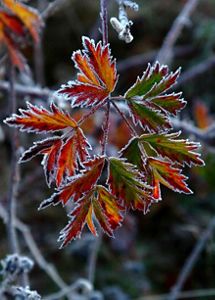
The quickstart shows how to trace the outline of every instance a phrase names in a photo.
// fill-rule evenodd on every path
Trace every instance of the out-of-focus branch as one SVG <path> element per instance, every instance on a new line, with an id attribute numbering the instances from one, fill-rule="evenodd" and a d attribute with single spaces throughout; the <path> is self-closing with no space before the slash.
<path id="1" fill-rule="evenodd" d="M 139 66 L 142 66 L 148 63 L 148 62 L 152 62 L 155 60 L 157 53 L 158 55 L 158 50 L 153 50 L 146 53 L 135 55 L 128 58 L 122 60 L 118 62 L 117 67 L 117 68 L 119 72 L 123 72 L 131 68 Z M 184 57 L 182 56 L 188 55 L 194 51 L 194 49 L 192 46 L 188 45 L 186 46 L 178 46 L 173 48 L 173 56 L 177 58 L 180 57 Z"/>
<path id="2" fill-rule="evenodd" d="M 184 26 L 188 24 L 190 16 L 197 6 L 199 0 L 188 0 L 183 8 L 175 20 L 170 30 L 167 34 L 165 38 L 162 46 L 157 56 L 156 60 L 157 60 L 162 64 L 166 64 L 170 65 L 172 60 L 173 54 L 173 48 L 178 38 L 179 37 Z"/>
<path id="3" fill-rule="evenodd" d="M 53 15 L 54 14 L 64 6 L 67 1 L 68 0 L 56 0 L 54 1 L 48 5 L 48 6 L 41 14 L 41 15 L 44 20 Z"/>
<path id="4" fill-rule="evenodd" d="M 215 67 L 215 55 L 212 55 L 212 56 L 206 59 L 205 61 L 201 62 L 193 67 L 182 73 L 178 80 L 178 82 L 176 86 L 175 87 L 181 86 L 182 85 L 203 74 L 209 70 Z"/>
<path id="5" fill-rule="evenodd" d="M 98 255 L 99 250 L 101 245 L 103 234 L 101 229 L 99 228 L 98 236 L 95 240 L 91 250 L 91 252 L 89 256 L 88 265 L 88 279 L 89 281 L 93 286 L 95 277 L 96 266 Z"/>
<path id="6" fill-rule="evenodd" d="M 173 126 L 175 130 L 182 130 L 184 133 L 192 135 L 198 140 L 205 143 L 207 145 L 211 147 L 215 147 L 215 124 L 212 124 L 211 126 L 206 129 L 202 130 L 197 127 L 186 121 L 179 120 L 175 118 L 170 119 Z"/>
<path id="7" fill-rule="evenodd" d="M 21 96 L 25 96 L 42 97 L 53 97 L 54 91 L 51 90 L 47 88 L 34 87 L 22 85 L 20 84 L 15 84 L 15 90 L 17 95 Z M 3 91 L 9 91 L 10 87 L 9 88 L 9 83 L 6 81 L 0 81 L 0 90 Z"/>
<path id="8" fill-rule="evenodd" d="M 43 256 L 32 235 L 30 230 L 28 226 L 16 218 L 14 224 L 17 229 L 22 233 L 26 243 L 34 259 L 40 267 L 40 268 L 44 270 L 49 277 L 53 280 L 58 287 L 62 289 L 67 287 L 66 283 L 63 280 L 54 266 L 47 262 Z M 0 216 L 3 220 L 6 225 L 8 220 L 8 216 L 7 212 L 4 207 L 0 204 Z"/>
<path id="9" fill-rule="evenodd" d="M 9 246 L 9 250 L 11 254 L 18 253 L 18 243 L 15 226 L 14 225 L 16 213 L 16 201 L 18 189 L 19 179 L 19 167 L 18 163 L 19 149 L 19 141 L 17 129 L 15 129 L 11 134 L 10 140 L 12 148 L 11 166 L 9 186 L 7 201 L 8 217 L 7 224 L 8 242 Z M 8 95 L 10 106 L 10 112 L 15 114 L 17 106 L 16 100 L 15 83 L 15 70 L 13 65 L 9 62 L 9 85 Z"/>
<path id="10" fill-rule="evenodd" d="M 193 249 L 192 251 L 186 260 L 180 272 L 177 280 L 174 286 L 173 287 L 169 297 L 166 298 L 169 300 L 175 300 L 179 299 L 179 296 L 182 289 L 187 279 L 191 273 L 193 268 L 195 265 L 201 253 L 205 247 L 207 242 L 211 236 L 215 228 L 215 217 L 213 217 L 208 225 L 207 229 L 203 232 Z"/>

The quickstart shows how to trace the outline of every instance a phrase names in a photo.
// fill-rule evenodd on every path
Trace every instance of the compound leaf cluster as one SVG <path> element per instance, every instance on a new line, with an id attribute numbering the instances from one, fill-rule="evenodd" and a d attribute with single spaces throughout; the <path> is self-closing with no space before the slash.
<path id="1" fill-rule="evenodd" d="M 77 79 L 61 87 L 58 93 L 71 103 L 71 108 L 80 107 L 86 108 L 90 111 L 76 122 L 69 112 L 65 112 L 52 103 L 50 110 L 27 103 L 27 109 L 21 109 L 19 114 L 13 115 L 4 122 L 11 126 L 18 126 L 20 130 L 37 133 L 53 133 L 51 137 L 38 141 L 21 156 L 20 162 L 28 161 L 37 155 L 43 155 L 42 162 L 48 186 L 55 185 L 57 190 L 52 196 L 41 203 L 40 209 L 59 204 L 66 205 L 71 201 L 74 207 L 70 214 L 69 224 L 61 231 L 60 238 L 63 247 L 71 241 L 80 235 L 86 223 L 92 234 L 97 235 L 96 225 L 99 225 L 108 236 L 113 236 L 114 230 L 122 223 L 125 212 L 129 210 L 140 210 L 147 214 L 151 205 L 161 200 L 161 193 L 160 184 L 176 192 L 188 194 L 192 192 L 186 183 L 187 177 L 181 173 L 184 166 L 202 166 L 204 163 L 197 151 L 200 144 L 179 138 L 180 132 L 172 133 L 171 117 L 184 108 L 186 103 L 181 97 L 181 93 L 170 93 L 169 89 L 176 83 L 180 70 L 169 72 L 168 66 L 162 66 L 157 62 L 153 67 L 149 64 L 145 72 L 123 96 L 114 97 L 110 95 L 114 91 L 118 78 L 116 67 L 116 63 L 111 56 L 109 45 L 104 45 L 100 42 L 96 44 L 93 40 L 83 37 L 83 44 L 84 50 L 75 52 L 72 57 L 75 66 L 78 70 Z M 82 123 L 97 110 L 106 105 L 116 104 L 120 99 L 127 107 L 127 114 L 123 119 L 131 131 L 131 137 L 126 146 L 120 150 L 118 157 L 109 157 L 103 147 L 101 152 L 90 144 L 81 127 Z M 104 140 L 107 140 L 107 130 L 104 134 Z"/>

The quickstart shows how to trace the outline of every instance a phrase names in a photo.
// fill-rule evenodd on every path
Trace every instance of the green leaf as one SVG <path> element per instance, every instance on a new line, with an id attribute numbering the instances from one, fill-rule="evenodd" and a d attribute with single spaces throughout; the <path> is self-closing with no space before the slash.
<path id="1" fill-rule="evenodd" d="M 198 149 L 200 145 L 198 143 L 187 141 L 189 140 L 177 139 L 181 133 L 161 134 L 144 134 L 139 137 L 139 141 L 143 143 L 147 142 L 158 154 L 171 160 L 173 163 L 176 162 L 183 166 L 185 164 L 189 166 L 196 165 L 200 165 L 200 166 L 204 165 L 204 161 L 200 158 L 200 154 L 194 151 Z"/>
<path id="2" fill-rule="evenodd" d="M 174 93 L 167 95 L 163 95 L 155 97 L 150 99 L 150 102 L 154 104 L 157 108 L 162 110 L 164 112 L 169 113 L 173 115 L 177 115 L 178 112 L 183 109 L 186 105 L 186 101 L 185 101 L 181 98 L 182 93 Z"/>
<path id="3" fill-rule="evenodd" d="M 138 122 L 142 127 L 147 129 L 150 131 L 155 132 L 159 130 L 164 130 L 172 128 L 168 120 L 165 115 L 161 112 L 154 110 L 150 104 L 151 103 L 149 103 L 145 101 L 143 105 L 139 102 L 133 100 L 128 103 L 129 107 L 130 108 L 133 121 L 137 126 Z"/>
<path id="4" fill-rule="evenodd" d="M 113 194 L 126 209 L 132 208 L 134 210 L 138 209 L 147 212 L 149 204 L 153 201 L 152 197 L 150 196 L 151 190 L 143 180 L 143 178 L 139 172 L 135 167 L 135 166 L 129 163 L 122 159 L 110 158 L 109 161 L 109 174 L 108 183 Z"/>
<path id="5" fill-rule="evenodd" d="M 120 152 L 120 157 L 123 157 L 127 159 L 129 163 L 133 164 L 134 165 L 139 169 L 142 169 L 143 163 L 142 157 L 142 153 L 139 147 L 139 140 L 137 137 L 133 137 L 128 143 Z"/>
<path id="6" fill-rule="evenodd" d="M 131 98 L 139 96 L 139 97 L 143 96 L 145 98 L 144 99 L 156 96 L 162 93 L 163 93 L 171 87 L 176 81 L 179 75 L 180 71 L 180 69 L 179 69 L 174 73 L 171 72 L 169 75 L 169 70 L 167 66 L 161 66 L 158 62 L 153 66 L 152 67 L 149 63 L 146 70 L 143 74 L 142 78 L 138 77 L 136 83 L 126 92 L 125 97 L 127 99 L 131 99 Z"/>

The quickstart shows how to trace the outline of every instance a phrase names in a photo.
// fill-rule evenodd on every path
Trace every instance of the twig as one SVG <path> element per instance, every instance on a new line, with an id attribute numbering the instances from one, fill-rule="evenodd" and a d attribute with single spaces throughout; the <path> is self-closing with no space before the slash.
<path id="1" fill-rule="evenodd" d="M 7 202 L 8 214 L 7 230 L 8 234 L 9 249 L 10 253 L 18 253 L 18 244 L 15 227 L 14 226 L 14 221 L 16 213 L 16 203 L 17 193 L 19 181 L 19 172 L 18 157 L 19 145 L 18 132 L 16 128 L 12 133 L 11 140 L 12 151 L 11 168 L 9 187 Z M 9 88 L 10 86 L 9 95 L 9 102 L 11 105 L 11 113 L 16 113 L 16 95 L 14 86 L 15 82 L 15 70 L 11 62 L 9 68 Z"/>
<path id="2" fill-rule="evenodd" d="M 150 62 L 154 62 L 152 61 L 155 60 L 156 56 L 157 55 L 159 50 L 153 50 L 146 53 L 135 55 L 119 61 L 117 65 L 117 68 L 119 72 L 124 72 L 129 69 L 132 68 L 137 67 L 141 67 L 145 65 Z M 193 46 L 187 45 L 185 46 L 180 46 L 174 47 L 173 52 L 173 56 L 176 57 L 180 57 L 191 54 L 194 50 Z"/>
<path id="3" fill-rule="evenodd" d="M 103 44 L 106 45 L 108 42 L 108 26 L 107 21 L 108 15 L 107 8 L 107 4 L 109 0 L 100 0 L 100 7 L 101 11 L 100 15 L 101 19 L 101 28 Z"/>
<path id="4" fill-rule="evenodd" d="M 180 35 L 182 30 L 184 26 L 188 24 L 189 19 L 192 13 L 195 9 L 196 8 L 199 1 L 200 0 L 188 0 L 179 14 L 175 20 L 170 30 L 166 36 L 164 40 L 163 44 L 157 56 L 156 60 L 163 64 L 171 64 L 172 59 L 173 55 L 173 48 L 175 43 Z"/>
<path id="5" fill-rule="evenodd" d="M 54 1 L 48 5 L 48 7 L 41 13 L 42 17 L 44 20 L 53 15 L 54 14 L 64 6 L 67 1 L 68 0 L 56 0 Z"/>
<path id="6" fill-rule="evenodd" d="M 44 68 L 44 63 L 43 52 L 41 40 L 40 39 L 39 42 L 34 44 L 34 63 L 36 84 L 40 84 L 38 85 L 43 86 L 45 85 Z M 41 39 L 43 34 L 41 32 Z"/>
<path id="7" fill-rule="evenodd" d="M 91 299 L 90 295 L 93 289 L 91 284 L 88 280 L 80 278 L 75 282 L 69 286 L 63 289 L 56 293 L 50 295 L 43 298 L 43 300 L 57 300 L 62 299 L 65 295 L 70 296 L 70 299 L 72 300 L 76 300 L 80 299 L 84 300 Z"/>
<path id="8" fill-rule="evenodd" d="M 205 73 L 206 72 L 211 69 L 214 68 L 215 64 L 215 55 L 212 55 L 212 56 L 208 58 L 204 61 L 192 67 L 186 71 L 182 73 L 182 74 L 178 80 L 178 83 L 174 86 L 177 87 L 178 87 Z"/>
<path id="9" fill-rule="evenodd" d="M 98 231 L 98 235 L 95 240 L 91 252 L 89 256 L 88 265 L 88 278 L 89 282 L 93 285 L 94 283 L 96 268 L 96 266 L 98 255 L 99 250 L 101 245 L 103 234 L 103 233 L 100 227 L 99 227 Z"/>
<path id="10" fill-rule="evenodd" d="M 108 141 L 109 130 L 110 126 L 110 102 L 107 103 L 106 112 L 106 118 L 105 123 L 103 129 L 104 133 L 102 145 L 102 155 L 105 155 L 106 154 L 106 150 Z"/>
<path id="11" fill-rule="evenodd" d="M 179 298 L 179 295 L 187 279 L 191 273 L 193 268 L 197 261 L 207 242 L 211 236 L 214 230 L 215 226 L 215 217 L 213 217 L 208 225 L 207 229 L 203 232 L 200 238 L 197 242 L 188 258 L 186 260 L 180 272 L 177 280 L 175 285 L 173 287 L 169 297 L 166 299 L 171 300 L 175 300 Z"/>
<path id="12" fill-rule="evenodd" d="M 187 134 L 189 134 L 193 135 L 196 139 L 201 141 L 208 145 L 208 146 L 215 147 L 215 124 L 213 124 L 209 127 L 208 128 L 203 130 L 196 127 L 190 123 L 186 121 L 176 119 L 176 118 L 172 119 L 171 118 L 171 122 L 174 128 L 174 129 L 183 131 Z"/>
<path id="13" fill-rule="evenodd" d="M 46 98 L 50 97 L 54 97 L 54 91 L 51 90 L 47 88 L 33 87 L 32 86 L 30 87 L 23 85 L 19 84 L 15 84 L 15 89 L 17 96 L 26 96 L 26 95 L 34 97 L 46 97 Z M 6 81 L 0 81 L 0 90 L 2 91 L 6 91 L 6 92 L 10 90 L 9 83 Z"/>
<path id="14" fill-rule="evenodd" d="M 55 283 L 58 287 L 62 289 L 68 286 L 66 284 L 63 280 L 54 266 L 47 262 L 43 256 L 33 237 L 31 232 L 28 226 L 16 218 L 14 224 L 17 229 L 23 234 L 25 241 L 34 259 L 41 269 L 43 269 L 46 273 Z M 4 221 L 6 225 L 7 223 L 8 218 L 8 214 L 7 212 L 1 204 L 0 205 L 0 216 Z"/>

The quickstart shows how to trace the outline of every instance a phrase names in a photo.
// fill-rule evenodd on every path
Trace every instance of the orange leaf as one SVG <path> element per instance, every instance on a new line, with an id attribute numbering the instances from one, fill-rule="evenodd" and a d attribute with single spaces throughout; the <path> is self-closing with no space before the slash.
<path id="1" fill-rule="evenodd" d="M 109 46 L 107 45 L 103 47 L 100 41 L 96 46 L 93 41 L 86 37 L 83 37 L 83 42 L 84 50 L 75 52 L 72 57 L 76 67 L 79 71 L 76 81 L 68 82 L 68 84 L 63 86 L 58 92 L 65 95 L 72 100 L 73 106 L 90 106 L 102 101 L 105 100 L 114 89 L 117 81 L 115 61 L 111 61 L 111 56 Z"/>
<path id="2" fill-rule="evenodd" d="M 151 170 L 151 185 L 154 186 L 154 190 L 153 197 L 158 200 L 161 199 L 161 195 L 160 191 L 159 184 L 160 183 L 164 185 L 168 188 L 176 192 L 188 194 L 192 193 L 192 192 L 184 181 L 188 178 L 182 174 L 181 175 L 181 170 L 172 166 L 172 163 L 159 159 L 150 157 L 148 160 L 149 166 Z"/>
<path id="3" fill-rule="evenodd" d="M 199 101 L 195 103 L 194 110 L 194 114 L 196 121 L 197 124 L 199 128 L 204 129 L 208 128 L 212 123 L 213 120 L 212 119 L 209 113 L 208 107 L 202 102 Z"/>
<path id="4" fill-rule="evenodd" d="M 20 19 L 29 31 L 31 35 L 35 42 L 39 42 L 39 31 L 43 23 L 41 18 L 36 10 L 18 2 L 19 1 L 13 0 L 2 0 L 2 1 L 6 8 L 7 8 L 16 16 Z"/>
<path id="5" fill-rule="evenodd" d="M 76 202 L 87 192 L 97 183 L 97 181 L 101 174 L 103 169 L 105 160 L 104 157 L 97 157 L 92 160 L 88 161 L 83 164 L 85 168 L 83 172 L 79 175 L 72 177 L 70 181 L 65 185 L 60 188 L 57 193 L 53 194 L 50 199 L 45 200 L 41 203 L 40 207 L 41 209 L 46 207 L 52 204 L 55 205 L 61 203 L 65 205 L 69 200 L 69 199 L 73 199 L 74 202 Z"/>
<path id="6" fill-rule="evenodd" d="M 18 43 L 15 42 L 14 36 L 22 36 L 24 32 L 24 29 L 22 24 L 17 17 L 9 15 L 9 14 L 3 11 L 0 11 L 0 45 L 4 46 L 8 49 L 9 55 L 13 64 L 19 68 L 20 70 L 24 70 L 25 60 L 18 48 Z"/>
<path id="7" fill-rule="evenodd" d="M 89 191 L 77 202 L 75 207 L 70 215 L 71 219 L 68 224 L 61 232 L 60 239 L 58 240 L 63 240 L 62 248 L 68 244 L 68 243 L 77 237 L 79 237 L 82 231 L 85 224 L 87 224 L 91 232 L 95 235 L 98 235 L 93 221 L 93 216 L 95 217 L 98 223 L 107 235 L 113 236 L 113 231 L 116 227 L 120 225 L 123 218 L 120 213 L 121 207 L 117 203 L 115 198 L 107 189 L 102 186 L 97 186 Z"/>
<path id="8" fill-rule="evenodd" d="M 68 127 L 73 128 L 77 128 L 77 123 L 70 116 L 59 109 L 55 104 L 51 103 L 51 112 L 42 107 L 38 107 L 31 104 L 27 103 L 28 110 L 20 109 L 21 115 L 12 114 L 12 117 L 6 119 L 4 122 L 11 126 L 19 127 L 21 131 L 25 131 L 32 132 L 41 133 L 49 131 L 57 131 L 62 130 Z"/>
<path id="9" fill-rule="evenodd" d="M 91 148 L 90 147 L 81 129 L 77 127 L 76 133 L 63 144 L 60 150 L 57 166 L 56 182 L 57 186 L 60 186 L 64 178 L 70 177 L 74 175 L 76 170 L 78 167 L 77 163 L 79 158 L 80 163 L 83 163 L 85 161 L 89 154 L 87 150 L 87 148 Z"/>

